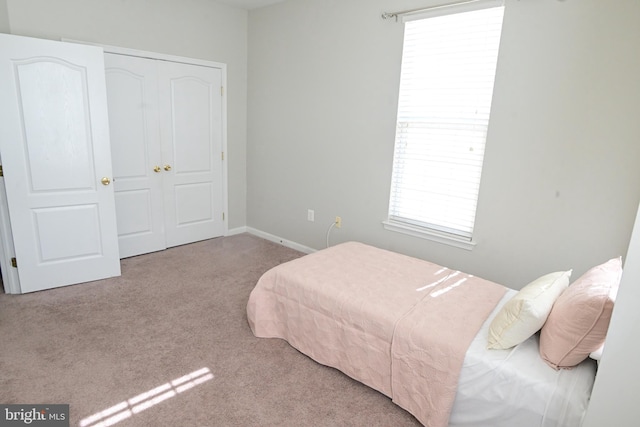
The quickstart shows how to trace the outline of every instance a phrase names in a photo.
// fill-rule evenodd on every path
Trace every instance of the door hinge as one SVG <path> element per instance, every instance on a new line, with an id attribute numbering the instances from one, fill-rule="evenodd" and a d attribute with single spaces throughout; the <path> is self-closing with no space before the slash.
<path id="1" fill-rule="evenodd" d="M 11 266 L 15 268 L 17 268 L 17 260 L 14 256 L 12 259 L 11 257 Z"/>
<path id="2" fill-rule="evenodd" d="M 223 222 L 225 219 L 225 214 L 223 211 L 222 216 Z"/>
<path id="3" fill-rule="evenodd" d="M 221 86 L 221 96 L 224 96 L 224 88 L 225 87 Z"/>
<path id="4" fill-rule="evenodd" d="M 0 167 L 0 177 L 1 177 L 5 176 L 3 174 L 3 168 L 1 164 Z"/>
<path id="5" fill-rule="evenodd" d="M 221 160 L 224 161 L 225 159 L 225 157 L 224 152 L 221 152 Z"/>

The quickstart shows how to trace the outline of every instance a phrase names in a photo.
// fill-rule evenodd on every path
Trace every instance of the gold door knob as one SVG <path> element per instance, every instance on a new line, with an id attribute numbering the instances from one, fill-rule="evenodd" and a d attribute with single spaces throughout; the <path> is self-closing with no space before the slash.
<path id="1" fill-rule="evenodd" d="M 160 166 L 156 165 L 153 170 L 155 171 L 153 172 L 159 173 L 161 170 Z"/>
<path id="2" fill-rule="evenodd" d="M 164 166 L 164 170 L 166 171 L 170 171 L 171 170 L 171 166 L 167 164 L 167 165 Z"/>
<path id="3" fill-rule="evenodd" d="M 101 183 L 106 186 L 110 184 L 111 183 L 111 179 L 107 177 L 103 177 L 101 180 Z"/>

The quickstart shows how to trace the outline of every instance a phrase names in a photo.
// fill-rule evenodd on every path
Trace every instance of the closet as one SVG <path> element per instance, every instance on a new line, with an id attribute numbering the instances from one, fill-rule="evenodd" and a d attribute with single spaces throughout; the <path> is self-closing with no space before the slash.
<path id="1" fill-rule="evenodd" d="M 121 258 L 142 254 L 225 234 L 224 209 L 223 93 L 224 65 L 215 63 L 197 64 L 144 57 L 105 51 L 105 65 L 118 237 Z"/>
<path id="2" fill-rule="evenodd" d="M 224 151 L 226 144 L 226 66 L 219 63 L 137 51 L 0 34 L 0 265 L 5 293 L 25 293 L 121 275 L 119 259 L 226 234 L 226 169 Z"/>

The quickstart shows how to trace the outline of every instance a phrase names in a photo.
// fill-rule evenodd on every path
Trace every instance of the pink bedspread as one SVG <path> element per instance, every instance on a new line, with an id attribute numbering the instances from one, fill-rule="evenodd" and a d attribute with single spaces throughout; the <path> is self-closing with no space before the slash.
<path id="1" fill-rule="evenodd" d="M 263 275 L 252 292 L 247 306 L 248 322 L 256 337 L 275 337 L 287 340 L 291 345 L 318 362 L 335 368 L 392 398 L 395 403 L 409 411 L 422 423 L 431 427 L 446 427 L 455 396 L 458 378 L 467 348 L 489 314 L 506 291 L 503 286 L 428 262 L 350 241 L 286 263 L 269 270 Z"/>

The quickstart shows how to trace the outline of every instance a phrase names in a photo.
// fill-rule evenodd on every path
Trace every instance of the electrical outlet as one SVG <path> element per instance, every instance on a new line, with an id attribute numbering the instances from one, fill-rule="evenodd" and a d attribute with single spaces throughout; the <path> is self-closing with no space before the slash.
<path id="1" fill-rule="evenodd" d="M 314 222 L 315 219 L 314 218 L 315 215 L 314 210 L 310 209 L 308 209 L 307 221 Z"/>
<path id="2" fill-rule="evenodd" d="M 336 228 L 341 228 L 341 221 L 342 221 L 340 216 L 336 216 L 335 219 Z"/>

